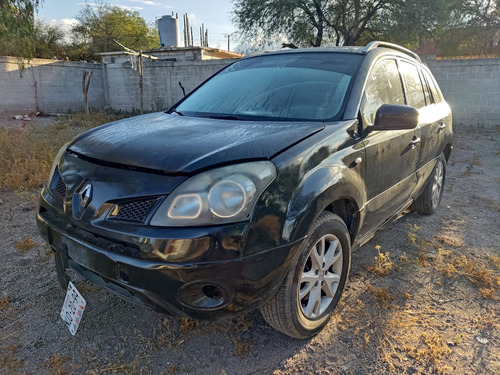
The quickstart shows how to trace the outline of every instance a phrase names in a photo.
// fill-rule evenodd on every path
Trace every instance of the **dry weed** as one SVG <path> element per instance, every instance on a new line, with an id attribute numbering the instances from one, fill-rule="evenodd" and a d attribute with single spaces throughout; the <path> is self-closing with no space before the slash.
<path id="1" fill-rule="evenodd" d="M 180 326 L 180 330 L 182 334 L 185 334 L 192 331 L 200 323 L 197 321 L 189 318 L 183 317 L 181 318 L 180 319 L 181 324 Z"/>
<path id="2" fill-rule="evenodd" d="M 59 354 L 52 354 L 49 358 L 49 359 L 43 362 L 41 366 L 47 367 L 50 369 L 50 373 L 53 374 L 60 375 L 64 375 L 69 373 L 66 365 L 69 361 L 69 357 L 67 356 L 63 356 Z"/>
<path id="3" fill-rule="evenodd" d="M 179 367 L 176 362 L 173 365 L 169 367 L 169 369 L 163 374 L 168 375 L 174 375 L 179 371 Z"/>
<path id="4" fill-rule="evenodd" d="M 19 373 L 19 369 L 23 366 L 24 360 L 19 358 L 16 356 L 17 350 L 19 345 L 8 345 L 6 346 L 0 346 L 0 370 L 5 370 L 5 373 Z"/>
<path id="5" fill-rule="evenodd" d="M 415 347 L 408 346 L 404 347 L 408 355 L 413 358 L 420 362 L 425 362 L 430 361 L 434 364 L 438 364 L 438 360 L 444 356 L 452 353 L 452 351 L 447 345 L 439 334 L 437 333 L 430 334 L 430 333 L 425 332 L 421 334 L 419 345 Z"/>
<path id="6" fill-rule="evenodd" d="M 14 247 L 19 250 L 24 251 L 30 250 L 38 246 L 30 237 L 26 237 L 22 240 L 18 241 L 14 243 Z"/>
<path id="7" fill-rule="evenodd" d="M 388 274 L 392 269 L 394 264 L 390 257 L 390 252 L 382 253 L 380 252 L 381 246 L 377 245 L 375 247 L 379 254 L 374 258 L 376 263 L 372 266 L 369 266 L 368 269 L 374 274 L 383 276 Z"/>
<path id="8" fill-rule="evenodd" d="M 386 308 L 390 307 L 394 298 L 389 294 L 388 287 L 380 288 L 375 287 L 369 284 L 368 283 L 367 288 L 373 295 L 374 299 L 374 300 L 380 307 L 384 307 Z"/>
<path id="9" fill-rule="evenodd" d="M 247 356 L 249 353 L 249 349 L 252 343 L 253 342 L 245 342 L 240 339 L 242 338 L 232 337 L 231 339 L 233 343 L 234 347 L 234 355 L 239 356 Z"/>
<path id="10" fill-rule="evenodd" d="M 475 285 L 478 287 L 494 287 L 496 278 L 492 274 L 491 270 L 485 267 L 480 265 L 476 262 L 467 259 L 465 255 L 460 256 L 462 257 L 453 257 L 452 262 L 455 267 L 459 270 L 460 274 L 464 276 Z"/>
<path id="11" fill-rule="evenodd" d="M 479 157 L 477 152 L 474 152 L 473 159 L 471 160 L 467 160 L 468 165 L 466 167 L 465 171 L 461 173 L 461 176 L 469 176 L 471 173 L 472 169 L 474 166 L 474 165 L 478 166 L 482 166 L 482 162 Z"/>
<path id="12" fill-rule="evenodd" d="M 0 297 L 0 311 L 4 311 L 10 308 L 11 303 L 12 301 L 12 297 L 9 295 L 8 295 L 4 297 Z"/>
<path id="13" fill-rule="evenodd" d="M 489 259 L 493 264 L 496 268 L 500 269 L 500 256 L 490 256 Z"/>
<path id="14" fill-rule="evenodd" d="M 80 280 L 76 286 L 76 287 L 80 293 L 84 294 L 83 295 L 99 289 L 100 288 L 96 285 L 89 282 L 87 282 L 83 280 Z"/>
<path id="15" fill-rule="evenodd" d="M 27 190 L 40 188 L 48 176 L 54 158 L 59 148 L 83 131 L 104 123 L 123 117 L 123 115 L 115 115 L 102 112 L 95 112 L 87 116 L 79 114 L 61 118 L 58 123 L 44 126 L 9 129 L 0 127 L 0 176 L 0 188 L 6 188 L 16 190 Z"/>
<path id="16" fill-rule="evenodd" d="M 137 356 L 132 362 L 128 363 L 123 363 L 119 361 L 115 362 L 117 363 L 112 362 L 108 363 L 105 367 L 101 368 L 94 369 L 86 373 L 92 375 L 97 375 L 113 373 L 140 373 L 140 371 L 137 371 L 137 367 L 140 358 Z"/>
<path id="17" fill-rule="evenodd" d="M 449 237 L 450 236 L 435 236 L 434 238 L 440 242 L 446 245 L 449 245 L 455 248 L 458 247 L 463 247 L 466 245 L 465 244 L 461 239 Z"/>
<path id="18" fill-rule="evenodd" d="M 500 298 L 496 295 L 498 294 L 496 289 L 492 288 L 480 288 L 479 291 L 481 295 L 482 298 L 487 299 L 491 299 L 496 301 L 500 300 Z"/>

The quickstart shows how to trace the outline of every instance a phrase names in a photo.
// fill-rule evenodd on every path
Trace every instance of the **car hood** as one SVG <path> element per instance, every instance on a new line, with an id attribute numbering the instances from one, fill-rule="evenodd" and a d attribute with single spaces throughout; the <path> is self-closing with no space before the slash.
<path id="1" fill-rule="evenodd" d="M 176 114 L 153 113 L 114 122 L 88 131 L 76 138 L 69 147 L 70 150 L 86 157 L 110 163 L 150 169 L 173 173 L 190 173 L 216 165 L 255 159 L 268 159 L 285 149 L 297 143 L 324 128 L 324 124 L 317 122 L 279 122 L 224 120 L 181 116 Z"/>

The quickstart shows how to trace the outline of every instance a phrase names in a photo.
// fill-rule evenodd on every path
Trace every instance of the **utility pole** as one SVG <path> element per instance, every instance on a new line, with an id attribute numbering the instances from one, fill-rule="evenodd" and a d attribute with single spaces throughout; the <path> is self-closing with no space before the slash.
<path id="1" fill-rule="evenodd" d="M 230 51 L 230 37 L 236 33 L 237 32 L 233 32 L 233 33 L 224 34 L 224 37 L 227 37 L 228 41 L 227 46 L 227 51 Z"/>

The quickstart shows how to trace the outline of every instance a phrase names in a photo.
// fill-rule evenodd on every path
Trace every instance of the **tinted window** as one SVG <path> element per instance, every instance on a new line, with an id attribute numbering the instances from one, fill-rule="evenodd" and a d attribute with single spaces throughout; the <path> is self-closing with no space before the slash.
<path id="1" fill-rule="evenodd" d="M 423 85 L 425 99 L 426 105 L 429 105 L 433 102 L 429 86 L 427 81 L 422 74 L 423 74 L 421 69 L 420 71 L 420 75 L 421 81 Z"/>
<path id="2" fill-rule="evenodd" d="M 425 76 L 429 86 L 435 103 L 442 102 L 443 98 L 432 76 L 425 70 L 423 70 L 424 76 Z"/>
<path id="3" fill-rule="evenodd" d="M 353 76 L 356 72 L 362 56 L 340 53 L 291 53 L 279 55 L 269 55 L 240 60 L 216 75 L 175 108 L 184 114 L 204 117 L 233 116 L 250 120 L 255 119 L 288 120 L 322 120 L 339 118 Z"/>
<path id="4" fill-rule="evenodd" d="M 375 115 L 379 107 L 384 104 L 405 104 L 403 89 L 395 60 L 385 60 L 380 62 L 372 69 L 366 85 L 365 94 L 365 100 L 364 115 L 370 124 L 374 124 Z"/>
<path id="5" fill-rule="evenodd" d="M 400 63 L 400 69 L 403 76 L 405 80 L 405 85 L 407 96 L 408 105 L 413 106 L 417 108 L 422 108 L 425 104 L 425 100 L 424 93 L 421 81 L 419 75 L 417 67 L 415 65 L 402 61 Z"/>

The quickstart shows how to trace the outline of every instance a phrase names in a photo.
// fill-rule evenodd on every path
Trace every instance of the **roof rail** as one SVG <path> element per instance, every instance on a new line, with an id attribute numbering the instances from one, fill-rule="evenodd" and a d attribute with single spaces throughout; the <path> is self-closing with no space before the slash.
<path id="1" fill-rule="evenodd" d="M 372 41 L 364 47 L 363 47 L 362 51 L 366 53 L 367 53 L 374 49 L 378 47 L 382 47 L 389 48 L 402 52 L 414 58 L 418 61 L 421 62 L 421 60 L 419 56 L 415 53 L 406 48 L 403 47 L 392 43 L 380 41 Z"/>

